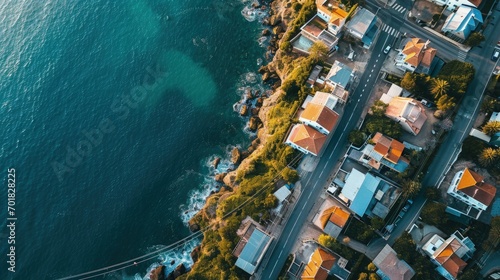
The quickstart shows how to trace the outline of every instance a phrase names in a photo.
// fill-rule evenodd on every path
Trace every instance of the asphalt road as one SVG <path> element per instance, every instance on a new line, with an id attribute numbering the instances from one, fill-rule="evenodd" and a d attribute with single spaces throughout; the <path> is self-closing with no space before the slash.
<path id="1" fill-rule="evenodd" d="M 260 279 L 277 279 L 280 271 L 296 240 L 303 225 L 307 222 L 306 219 L 311 209 L 318 199 L 321 193 L 331 171 L 339 159 L 343 154 L 348 143 L 348 135 L 350 131 L 354 129 L 361 115 L 367 101 L 370 93 L 373 89 L 385 57 L 382 51 L 389 40 L 393 39 L 389 34 L 382 32 L 373 47 L 373 56 L 367 64 L 364 72 L 357 87 L 350 97 L 350 101 L 346 106 L 342 117 L 315 170 L 308 175 L 301 179 L 303 192 L 296 205 L 279 239 L 272 241 L 277 243 L 273 251 L 268 251 L 267 254 L 271 254 L 270 260 L 267 265 L 257 277 Z"/>
<path id="2" fill-rule="evenodd" d="M 297 238 L 310 210 L 318 199 L 329 174 L 332 169 L 342 155 L 348 143 L 348 134 L 355 126 L 373 88 L 385 57 L 382 51 L 386 44 L 391 42 L 395 38 L 382 31 L 373 49 L 373 55 L 360 79 L 359 85 L 351 95 L 351 102 L 347 104 L 340 122 L 314 171 L 301 180 L 303 188 L 303 193 L 297 203 L 281 235 L 275 242 L 274 250 L 266 252 L 270 260 L 257 277 L 261 279 L 277 279 L 280 271 Z M 447 135 L 422 182 L 424 187 L 431 187 L 436 186 L 458 152 L 462 142 L 468 134 L 477 115 L 485 86 L 491 74 L 494 64 L 489 58 L 495 44 L 500 38 L 500 33 L 496 32 L 491 27 L 488 35 L 488 28 L 485 33 L 487 40 L 483 43 L 484 47 L 472 49 L 466 61 L 473 63 L 476 70 L 476 75 L 460 105 L 451 130 Z M 392 27 L 399 26 L 401 32 L 407 32 L 425 39 L 431 39 L 431 45 L 437 49 L 439 56 L 450 56 L 449 59 L 456 58 L 460 53 L 459 49 L 438 36 L 427 32 L 418 26 L 403 19 L 403 15 L 392 9 L 380 9 L 371 1 L 367 1 L 367 7 L 383 19 L 383 23 Z M 417 217 L 426 201 L 422 191 L 415 199 L 412 206 L 393 231 L 387 242 L 391 245 Z M 495 16 L 496 20 L 494 24 L 497 25 L 499 16 Z"/>

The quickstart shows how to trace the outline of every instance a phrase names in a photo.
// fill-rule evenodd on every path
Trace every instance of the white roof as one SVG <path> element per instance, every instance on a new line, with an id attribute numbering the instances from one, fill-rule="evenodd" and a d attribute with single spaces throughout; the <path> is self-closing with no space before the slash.
<path id="1" fill-rule="evenodd" d="M 317 104 L 323 106 L 324 106 L 333 110 L 336 105 L 338 101 L 338 97 L 335 96 L 329 93 L 317 91 L 314 96 L 310 102 L 310 103 Z"/>
<path id="2" fill-rule="evenodd" d="M 283 186 L 274 193 L 274 194 L 277 198 L 280 203 L 284 201 L 291 193 L 291 191 L 285 186 Z"/>
<path id="3" fill-rule="evenodd" d="M 387 94 L 388 95 L 392 97 L 396 97 L 400 96 L 403 90 L 404 89 L 395 84 L 392 84 Z"/>
<path id="4" fill-rule="evenodd" d="M 491 139 L 492 138 L 481 131 L 478 130 L 474 128 L 473 127 L 470 133 L 470 137 L 471 136 L 475 137 L 486 142 L 489 142 Z"/>
<path id="5" fill-rule="evenodd" d="M 352 201 L 356 196 L 363 182 L 366 175 L 354 168 L 353 168 L 346 181 L 345 185 L 342 190 L 342 195 L 348 199 Z"/>
<path id="6" fill-rule="evenodd" d="M 310 103 L 312 99 L 313 101 L 313 96 L 309 95 L 307 95 L 305 100 L 301 106 L 302 110 L 303 108 L 304 110 L 309 103 L 309 101 Z"/>
<path id="7" fill-rule="evenodd" d="M 393 97 L 388 95 L 388 94 L 385 93 L 381 96 L 380 101 L 381 101 L 386 104 L 389 104 L 390 102 L 393 98 Z"/>
<path id="8" fill-rule="evenodd" d="M 500 112 L 493 112 L 489 120 L 490 122 L 493 121 L 500 121 Z"/>

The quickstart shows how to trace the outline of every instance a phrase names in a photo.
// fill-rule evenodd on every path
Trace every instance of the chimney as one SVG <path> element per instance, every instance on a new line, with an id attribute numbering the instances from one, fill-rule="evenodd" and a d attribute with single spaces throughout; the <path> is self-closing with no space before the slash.
<path id="1" fill-rule="evenodd" d="M 427 49 L 428 45 L 430 42 L 430 40 L 427 40 L 424 46 L 424 49 Z"/>

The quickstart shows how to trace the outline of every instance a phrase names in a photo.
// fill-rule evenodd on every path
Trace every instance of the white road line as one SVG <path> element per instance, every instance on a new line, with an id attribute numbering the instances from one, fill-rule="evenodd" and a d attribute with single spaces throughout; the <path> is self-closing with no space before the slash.
<path id="1" fill-rule="evenodd" d="M 399 30 L 395 35 L 395 37 L 398 37 L 400 34 Z"/>
<path id="2" fill-rule="evenodd" d="M 395 29 L 391 30 L 391 34 L 390 35 L 392 36 L 394 34 L 395 30 L 393 30 Z"/>
<path id="3" fill-rule="evenodd" d="M 372 74 L 374 70 L 372 68 L 371 72 Z"/>
<path id="4" fill-rule="evenodd" d="M 369 76 L 371 79 L 371 74 Z M 365 86 L 366 86 L 366 85 L 365 84 Z"/>

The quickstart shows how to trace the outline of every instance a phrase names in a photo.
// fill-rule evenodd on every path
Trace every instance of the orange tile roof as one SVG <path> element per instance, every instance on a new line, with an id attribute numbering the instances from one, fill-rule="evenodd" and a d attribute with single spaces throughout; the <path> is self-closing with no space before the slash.
<path id="1" fill-rule="evenodd" d="M 405 46 L 401 53 L 406 55 L 405 61 L 415 67 L 417 67 L 421 64 L 426 67 L 430 67 L 431 63 L 435 56 L 437 51 L 433 48 L 427 46 L 428 42 L 424 42 L 421 38 L 412 38 Z"/>
<path id="2" fill-rule="evenodd" d="M 320 217 L 320 220 L 323 230 L 329 221 L 338 226 L 342 228 L 346 223 L 349 218 L 350 214 L 350 213 L 345 211 L 336 205 L 325 210 Z"/>
<path id="3" fill-rule="evenodd" d="M 455 252 L 459 248 L 454 248 L 458 244 L 453 244 L 453 241 L 459 242 L 454 240 L 449 244 L 447 245 L 445 249 L 438 254 L 435 259 L 452 275 L 456 278 L 458 274 L 463 270 L 463 269 L 468 264 L 455 254 Z"/>
<path id="4" fill-rule="evenodd" d="M 334 0 L 317 0 L 316 3 L 317 9 L 322 12 L 328 15 L 330 18 L 329 22 L 335 25 L 340 25 L 342 21 L 346 19 L 346 18 L 349 13 L 341 8 L 339 6 L 339 2 Z"/>
<path id="5" fill-rule="evenodd" d="M 325 142 L 327 137 L 313 128 L 303 124 L 298 124 L 293 127 L 291 132 L 288 138 L 288 140 L 305 149 L 311 152 L 317 156 L 321 150 L 321 149 Z"/>
<path id="6" fill-rule="evenodd" d="M 477 7 L 481 4 L 482 0 L 469 0 L 470 3 Z"/>
<path id="7" fill-rule="evenodd" d="M 336 258 L 321 248 L 317 248 L 312 255 L 309 262 L 305 268 L 301 277 L 301 279 L 307 279 L 324 280 L 328 278 L 328 273 L 336 262 Z"/>
<path id="8" fill-rule="evenodd" d="M 495 196 L 497 188 L 487 183 L 483 182 L 483 177 L 477 173 L 465 168 L 462 176 L 457 186 L 457 190 L 459 190 L 487 206 L 492 202 Z"/>
<path id="9" fill-rule="evenodd" d="M 308 104 L 303 112 L 300 117 L 309 120 L 318 124 L 330 132 L 332 131 L 336 124 L 339 118 L 339 114 L 329 108 L 325 106 L 320 105 L 311 103 Z"/>
<path id="10" fill-rule="evenodd" d="M 371 140 L 375 143 L 374 150 L 383 156 L 388 160 L 396 164 L 400 159 L 406 160 L 405 158 L 401 158 L 404 148 L 404 144 L 398 141 L 388 137 L 378 132 L 377 132 Z"/>

